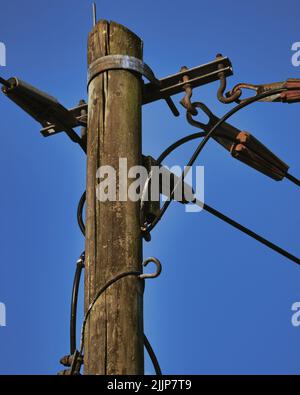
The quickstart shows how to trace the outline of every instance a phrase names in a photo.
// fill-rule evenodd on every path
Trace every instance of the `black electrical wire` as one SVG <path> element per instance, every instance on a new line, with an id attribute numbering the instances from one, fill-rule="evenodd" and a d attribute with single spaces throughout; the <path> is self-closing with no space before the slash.
<path id="1" fill-rule="evenodd" d="M 83 252 L 80 257 L 78 261 L 77 261 L 75 274 L 73 284 L 71 302 L 70 328 L 70 355 L 74 354 L 76 350 L 76 334 L 77 314 L 78 294 L 79 288 L 82 270 L 83 270 L 84 266 L 85 253 Z"/>
<path id="2" fill-rule="evenodd" d="M 133 271 L 129 271 L 121 273 L 116 276 L 112 279 L 107 282 L 104 286 L 100 288 L 96 294 L 92 302 L 89 306 L 85 315 L 82 326 L 81 334 L 80 353 L 82 357 L 83 355 L 84 343 L 85 327 L 86 328 L 87 321 L 96 303 L 101 295 L 112 285 L 116 282 L 125 277 L 130 276 L 140 276 L 142 273 L 138 271 L 132 270 Z"/>
<path id="3" fill-rule="evenodd" d="M 147 351 L 154 367 L 157 376 L 158 375 L 162 375 L 162 372 L 159 363 L 157 359 L 154 351 L 148 339 L 144 333 L 144 344 Z"/>
<path id="4" fill-rule="evenodd" d="M 76 265 L 76 269 L 73 282 L 71 302 L 70 327 L 70 355 L 73 355 L 76 349 L 76 338 L 77 316 L 78 292 L 80 283 L 81 275 L 82 271 L 84 267 L 85 253 L 83 252 L 78 260 Z M 85 235 L 85 225 L 83 219 L 83 208 L 85 203 L 86 197 L 86 192 L 85 190 L 79 201 L 77 212 L 77 221 L 83 235 Z"/>
<path id="5" fill-rule="evenodd" d="M 197 132 L 199 133 L 194 133 L 186 136 L 180 139 L 174 143 L 164 150 L 157 160 L 157 165 L 159 166 L 161 165 L 163 160 L 168 156 L 176 149 L 182 145 L 188 142 L 198 138 L 205 137 L 207 134 L 207 132 Z"/>
<path id="6" fill-rule="evenodd" d="M 152 223 L 147 226 L 146 232 L 148 233 L 152 231 L 157 224 L 161 219 L 168 208 L 170 204 L 173 199 L 175 192 L 180 182 L 182 182 L 187 174 L 190 168 L 194 163 L 205 146 L 216 130 L 218 128 L 227 120 L 233 115 L 240 110 L 245 107 L 255 102 L 267 97 L 275 95 L 288 90 L 287 88 L 277 88 L 279 89 L 274 89 L 264 92 L 253 97 L 247 99 L 243 102 L 233 108 L 222 117 L 210 130 L 199 144 L 194 152 L 185 168 L 185 169 L 180 178 L 174 187 L 172 191 L 169 199 L 164 204 L 158 216 L 154 219 Z"/>
<path id="7" fill-rule="evenodd" d="M 76 265 L 76 269 L 73 282 L 71 302 L 70 327 L 70 355 L 74 354 L 76 350 L 76 346 L 77 342 L 76 340 L 77 318 L 78 292 L 81 278 L 82 270 L 84 269 L 85 253 L 84 251 L 78 260 Z M 85 202 L 86 196 L 86 192 L 85 190 L 79 201 L 77 212 L 77 219 L 80 229 L 85 237 L 85 225 L 83 219 L 83 209 Z"/>
<path id="8" fill-rule="evenodd" d="M 181 146 L 190 141 L 194 140 L 198 138 L 204 137 L 208 134 L 205 132 L 197 132 L 199 133 L 194 133 L 183 137 L 172 144 L 163 151 L 158 158 L 156 162 L 157 165 L 161 167 L 162 163 L 166 158 L 168 156 L 174 151 Z"/>
<path id="9" fill-rule="evenodd" d="M 83 219 L 83 209 L 86 199 L 86 192 L 85 190 L 81 197 L 79 201 L 78 207 L 77 210 L 77 218 L 78 224 L 83 235 L 85 236 L 85 225 Z"/>
<path id="10" fill-rule="evenodd" d="M 285 177 L 298 186 L 300 186 L 300 180 L 295 177 L 292 175 L 288 173 L 285 175 Z"/>
<path id="11" fill-rule="evenodd" d="M 216 210 L 204 203 L 203 208 L 203 209 L 227 223 L 239 230 L 258 241 L 271 249 L 299 265 L 300 263 L 300 258 L 297 257 L 261 236 L 249 229 Z"/>

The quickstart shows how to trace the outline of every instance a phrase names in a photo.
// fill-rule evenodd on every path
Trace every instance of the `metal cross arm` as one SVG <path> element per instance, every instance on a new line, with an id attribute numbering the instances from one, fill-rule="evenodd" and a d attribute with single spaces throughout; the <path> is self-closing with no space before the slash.
<path id="1" fill-rule="evenodd" d="M 219 75 L 220 71 L 224 72 L 225 76 L 229 76 L 233 75 L 232 65 L 230 61 L 227 57 L 218 57 L 216 60 L 190 69 L 185 68 L 184 70 L 159 80 L 159 84 L 148 83 L 144 85 L 143 98 L 143 104 L 145 104 L 177 94 L 183 91 L 186 84 L 184 77 L 188 76 L 189 80 L 188 81 L 189 85 L 193 88 L 200 86 L 219 80 Z"/>
<path id="2" fill-rule="evenodd" d="M 6 80 L 1 77 L 0 82 L 3 85 L 2 90 L 4 94 L 42 125 L 41 134 L 46 137 L 65 131 L 72 140 L 81 144 L 80 138 L 72 129 L 79 126 L 87 127 L 87 111 L 88 105 L 82 101 L 79 106 L 69 109 L 65 108 L 57 99 L 21 80 L 15 77 Z M 165 99 L 174 114 L 178 113 L 176 108 L 170 97 L 183 91 L 186 84 L 185 77 L 189 77 L 189 85 L 193 88 L 219 80 L 220 66 L 227 77 L 233 74 L 230 60 L 226 57 L 220 57 L 211 62 L 189 69 L 186 68 L 178 73 L 158 80 L 153 77 L 150 83 L 144 84 L 143 91 L 143 98 L 142 103 L 147 104 L 160 99 Z M 101 66 L 97 63 L 97 67 Z"/>

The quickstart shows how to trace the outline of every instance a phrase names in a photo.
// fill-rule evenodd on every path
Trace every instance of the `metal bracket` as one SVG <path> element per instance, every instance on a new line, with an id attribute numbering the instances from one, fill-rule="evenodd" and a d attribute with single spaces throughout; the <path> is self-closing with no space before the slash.
<path id="1" fill-rule="evenodd" d="M 151 83 L 144 85 L 143 100 L 143 104 L 147 104 L 157 100 L 183 92 L 186 82 L 185 76 L 188 77 L 188 82 L 192 89 L 193 88 L 219 80 L 219 72 L 224 72 L 225 76 L 229 76 L 233 75 L 232 65 L 230 61 L 227 57 L 221 57 L 211 62 L 190 69 L 186 68 L 178 73 L 161 79 L 159 81 L 159 87 Z M 222 64 L 222 69 L 218 68 Z"/>
<path id="2" fill-rule="evenodd" d="M 82 103 L 84 104 L 81 104 L 76 107 L 70 109 L 66 109 L 66 112 L 67 110 L 69 114 L 68 121 L 68 126 L 69 128 L 73 128 L 81 126 L 83 127 L 87 127 L 87 110 L 88 106 L 86 103 Z M 45 137 L 48 137 L 64 131 L 64 129 L 58 124 L 50 124 L 40 130 L 41 134 Z"/>

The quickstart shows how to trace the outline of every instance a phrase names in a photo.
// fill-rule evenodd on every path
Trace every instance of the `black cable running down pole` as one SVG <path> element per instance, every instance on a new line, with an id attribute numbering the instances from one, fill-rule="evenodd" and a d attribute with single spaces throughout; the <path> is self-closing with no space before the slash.
<path id="1" fill-rule="evenodd" d="M 85 252 L 83 252 L 78 260 L 76 264 L 76 269 L 73 282 L 71 302 L 70 327 L 70 355 L 73 355 L 76 350 L 76 343 L 77 311 L 78 297 L 78 293 L 81 277 L 82 270 L 84 269 Z M 85 234 L 85 225 L 83 221 L 83 209 L 86 197 L 86 192 L 85 190 L 80 199 L 77 210 L 77 216 L 78 224 L 84 236 Z"/>
<path id="2" fill-rule="evenodd" d="M 86 199 L 86 192 L 85 190 L 81 197 L 79 201 L 78 207 L 77 210 L 77 218 L 78 224 L 83 235 L 85 236 L 85 225 L 83 219 L 83 209 Z"/>
<path id="3" fill-rule="evenodd" d="M 76 269 L 73 283 L 71 303 L 70 327 L 70 355 L 74 354 L 76 350 L 76 338 L 77 316 L 77 312 L 78 294 L 81 276 L 82 271 L 84 267 L 84 265 L 85 253 L 83 252 L 80 257 L 76 264 Z"/>
<path id="4" fill-rule="evenodd" d="M 144 333 L 144 344 L 147 351 L 151 360 L 156 373 L 156 375 L 162 375 L 162 372 L 160 366 L 153 349 L 148 339 Z"/>

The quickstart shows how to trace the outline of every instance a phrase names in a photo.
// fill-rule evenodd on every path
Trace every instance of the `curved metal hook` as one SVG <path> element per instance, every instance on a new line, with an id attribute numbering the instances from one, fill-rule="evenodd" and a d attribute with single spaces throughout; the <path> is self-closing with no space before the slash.
<path id="1" fill-rule="evenodd" d="M 236 92 L 231 92 L 224 95 L 224 93 L 226 89 L 227 84 L 226 77 L 224 71 L 220 71 L 218 74 L 219 80 L 220 80 L 220 84 L 217 92 L 217 96 L 218 100 L 224 104 L 227 104 L 232 103 L 239 99 L 243 91 L 239 90 L 234 91 Z M 221 70 L 223 69 L 223 65 L 219 64 L 218 68 Z M 216 58 L 218 59 L 219 58 L 223 56 L 221 54 L 217 54 Z"/>
<path id="2" fill-rule="evenodd" d="M 185 75 L 183 77 L 183 82 L 187 82 L 186 83 L 183 88 L 184 88 L 185 92 L 185 96 L 183 98 L 180 102 L 181 105 L 186 109 L 188 113 L 190 113 L 195 116 L 196 115 L 199 113 L 197 111 L 191 102 L 191 98 L 193 94 L 193 90 L 192 86 L 188 83 L 189 79 L 189 77 Z M 183 72 L 183 71 L 187 71 L 189 69 L 185 66 L 183 66 L 180 71 Z"/>
<path id="3" fill-rule="evenodd" d="M 156 267 L 156 272 L 154 273 L 149 274 L 145 273 L 146 274 L 142 274 L 138 277 L 141 279 L 155 278 L 159 276 L 161 274 L 162 268 L 161 262 L 156 258 L 154 257 L 149 257 L 142 263 L 143 267 L 145 267 L 151 262 L 155 263 Z"/>

